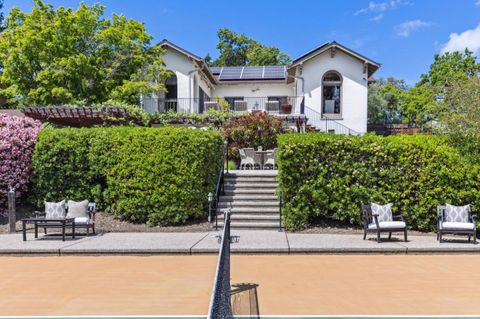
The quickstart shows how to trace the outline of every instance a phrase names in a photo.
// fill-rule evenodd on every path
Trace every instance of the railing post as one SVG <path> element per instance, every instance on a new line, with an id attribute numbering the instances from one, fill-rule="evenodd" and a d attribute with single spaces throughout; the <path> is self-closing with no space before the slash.
<path id="1" fill-rule="evenodd" d="M 282 215 L 283 199 L 283 194 L 284 193 L 280 192 L 279 197 L 280 197 L 279 200 L 280 204 L 279 211 L 279 231 L 282 231 Z"/>
<path id="2" fill-rule="evenodd" d="M 9 228 L 9 232 L 11 233 L 15 233 L 16 231 L 16 197 L 15 188 L 14 188 L 10 186 L 9 188 L 8 195 L 8 210 Z"/>
<path id="3" fill-rule="evenodd" d="M 229 151 L 228 144 L 228 140 L 226 140 L 225 143 L 225 154 L 226 170 L 226 174 L 229 174 L 229 165 L 228 160 L 229 162 L 228 153 L 228 149 Z"/>

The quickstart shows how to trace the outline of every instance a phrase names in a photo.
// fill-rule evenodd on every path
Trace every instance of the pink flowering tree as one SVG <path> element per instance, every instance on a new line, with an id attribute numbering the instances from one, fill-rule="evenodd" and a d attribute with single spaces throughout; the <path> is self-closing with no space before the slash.
<path id="1" fill-rule="evenodd" d="M 7 200 L 7 193 L 10 186 L 15 188 L 17 192 L 17 197 L 22 196 L 28 189 L 31 179 L 31 159 L 38 133 L 41 128 L 41 122 L 28 118 L 24 118 L 0 114 L 0 215 L 5 213 L 8 205 Z"/>

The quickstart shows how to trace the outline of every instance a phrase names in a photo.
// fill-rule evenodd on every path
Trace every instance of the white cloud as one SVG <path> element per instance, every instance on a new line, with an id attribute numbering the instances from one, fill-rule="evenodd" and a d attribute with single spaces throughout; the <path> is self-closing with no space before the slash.
<path id="1" fill-rule="evenodd" d="M 383 19 L 384 15 L 385 14 L 381 13 L 371 18 L 370 19 L 370 20 L 378 23 L 379 22 Z"/>
<path id="2" fill-rule="evenodd" d="M 367 7 L 358 10 L 353 14 L 356 16 L 361 14 L 365 14 L 370 12 L 377 13 L 381 13 L 386 11 L 395 9 L 400 6 L 409 4 L 409 2 L 408 1 L 400 0 L 392 0 L 388 1 L 382 2 L 377 2 L 371 1 Z"/>
<path id="3" fill-rule="evenodd" d="M 428 22 L 418 19 L 414 20 L 412 20 L 404 22 L 396 26 L 397 35 L 401 36 L 402 37 L 407 37 L 411 34 L 410 33 L 418 29 L 428 27 L 432 25 L 432 23 Z"/>
<path id="4" fill-rule="evenodd" d="M 464 51 L 465 48 L 467 48 L 471 51 L 475 52 L 475 53 L 480 51 L 480 24 L 474 29 L 470 29 L 463 32 L 459 34 L 455 33 L 451 33 L 449 37 L 449 41 L 441 48 L 441 53 L 458 51 Z"/>

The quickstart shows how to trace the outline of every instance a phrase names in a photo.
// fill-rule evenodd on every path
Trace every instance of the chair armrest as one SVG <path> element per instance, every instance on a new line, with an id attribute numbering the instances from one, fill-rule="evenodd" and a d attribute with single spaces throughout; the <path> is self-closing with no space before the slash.
<path id="1" fill-rule="evenodd" d="M 471 218 L 473 222 L 476 222 L 478 218 L 478 216 L 476 215 L 472 215 Z"/>
<path id="2" fill-rule="evenodd" d="M 395 219 L 395 218 L 399 219 L 404 222 L 405 222 L 405 218 L 404 218 L 403 214 L 395 214 L 397 215 L 393 215 L 392 218 Z"/>
<path id="3" fill-rule="evenodd" d="M 35 211 L 34 210 L 34 214 L 35 218 L 37 218 L 41 216 L 46 216 L 46 213 L 45 212 Z"/>
<path id="4" fill-rule="evenodd" d="M 374 214 L 372 214 L 372 216 L 376 225 L 378 231 L 378 229 L 380 229 L 379 223 L 378 220 L 378 215 Z"/>

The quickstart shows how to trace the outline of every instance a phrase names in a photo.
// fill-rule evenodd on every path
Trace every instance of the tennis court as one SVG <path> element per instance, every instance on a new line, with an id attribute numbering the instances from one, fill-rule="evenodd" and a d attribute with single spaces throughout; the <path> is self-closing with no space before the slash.
<path id="1" fill-rule="evenodd" d="M 480 256 L 456 255 L 431 256 L 357 255 L 344 256 L 326 255 L 231 255 L 231 284 L 247 283 L 255 285 L 260 315 L 459 315 L 480 313 L 480 273 L 478 269 Z M 0 315 L 207 315 L 217 260 L 217 255 L 203 256 L 161 256 L 139 257 L 130 256 L 68 257 L 0 257 Z"/>
<path id="2" fill-rule="evenodd" d="M 186 256 L 135 257 L 131 256 L 67 257 L 0 257 L 0 315 L 6 316 L 17 315 L 153 315 L 205 315 L 208 309 L 217 259 L 217 255 L 192 257 Z"/>

